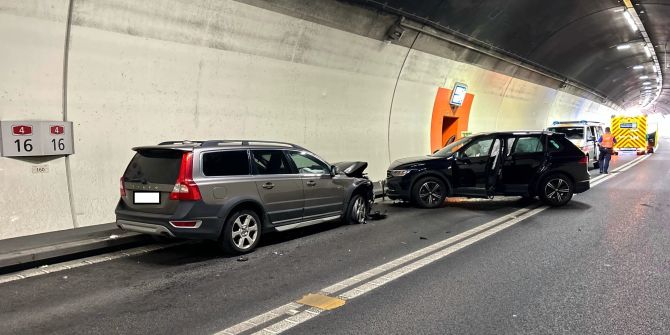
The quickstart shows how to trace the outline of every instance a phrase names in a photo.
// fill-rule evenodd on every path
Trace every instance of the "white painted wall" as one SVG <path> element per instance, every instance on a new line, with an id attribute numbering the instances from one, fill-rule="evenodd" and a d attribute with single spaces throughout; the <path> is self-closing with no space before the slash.
<path id="1" fill-rule="evenodd" d="M 499 129 L 539 129 L 556 119 L 607 119 L 611 113 L 608 108 L 582 98 L 469 65 L 228 0 L 164 1 L 94 0 L 75 2 L 68 71 L 68 119 L 74 122 L 76 155 L 71 156 L 72 191 L 77 222 L 83 226 L 111 222 L 118 195 L 118 180 L 132 154 L 130 147 L 173 139 L 242 138 L 285 140 L 308 147 L 332 162 L 352 159 L 369 161 L 369 175 L 375 180 L 383 179 L 389 162 L 402 156 L 429 154 L 430 126 L 433 104 L 438 87 L 452 87 L 455 81 L 467 83 L 475 98 L 470 118 L 470 129 L 475 132 Z M 20 3 L 0 1 L 0 43 L 13 52 L 0 54 L 0 75 L 10 80 L 0 80 L 0 119 L 60 119 L 66 1 L 55 2 L 54 8 L 42 8 L 39 0 Z M 4 158 L 0 160 L 0 208 L 0 239 L 72 227 L 63 158 L 49 161 L 50 174 L 36 176 L 31 174 L 31 162 Z M 40 208 L 31 205 L 39 198 Z"/>

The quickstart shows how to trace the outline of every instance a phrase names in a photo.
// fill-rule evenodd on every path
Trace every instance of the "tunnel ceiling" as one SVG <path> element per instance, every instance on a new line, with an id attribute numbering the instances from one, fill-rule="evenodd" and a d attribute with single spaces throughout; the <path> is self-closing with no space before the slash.
<path id="1" fill-rule="evenodd" d="M 640 32 L 632 29 L 624 16 L 625 3 L 615 0 L 572 0 L 550 1 L 526 0 L 469 0 L 465 1 L 447 0 L 352 0 L 354 2 L 391 12 L 453 34 L 469 38 L 503 53 L 537 64 L 570 80 L 581 83 L 625 108 L 639 107 L 642 83 L 647 80 L 639 78 L 646 74 L 655 82 L 653 63 L 644 50 L 644 40 Z M 669 37 L 670 0 L 636 0 L 633 4 L 653 43 L 657 47 L 656 51 L 665 72 L 665 46 Z M 658 99 L 655 107 L 658 112 L 670 113 L 670 96 L 666 93 Z M 630 48 L 621 50 L 616 47 L 628 43 Z M 644 69 L 634 69 L 639 65 L 643 65 Z M 670 83 L 663 83 L 667 87 Z"/>

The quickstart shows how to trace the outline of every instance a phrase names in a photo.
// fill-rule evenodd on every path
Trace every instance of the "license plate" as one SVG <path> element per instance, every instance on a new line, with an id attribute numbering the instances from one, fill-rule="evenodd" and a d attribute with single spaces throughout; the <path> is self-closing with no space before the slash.
<path id="1" fill-rule="evenodd" d="M 137 204 L 160 204 L 160 193 L 158 192 L 134 192 L 134 203 Z"/>

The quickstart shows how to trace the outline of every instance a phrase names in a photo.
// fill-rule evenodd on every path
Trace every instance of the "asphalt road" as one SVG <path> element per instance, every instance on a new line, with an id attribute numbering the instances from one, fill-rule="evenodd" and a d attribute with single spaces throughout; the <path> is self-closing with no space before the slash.
<path id="1" fill-rule="evenodd" d="M 670 177 L 670 156 L 660 152 L 642 163 L 574 199 L 568 206 L 543 212 L 435 262 L 291 329 L 290 334 L 319 334 L 572 333 L 670 333 L 668 298 L 670 270 L 667 253 L 670 230 L 665 227 L 670 205 L 663 181 Z M 465 201 L 456 199 L 437 210 L 420 210 L 399 204 L 379 204 L 377 209 L 388 212 L 388 218 L 363 225 L 347 226 L 328 224 L 266 237 L 261 247 L 241 262 L 237 257 L 223 257 L 209 244 L 191 244 L 16 281 L 0 285 L 0 334 L 53 333 L 84 334 L 129 334 L 211 334 L 369 269 L 533 204 L 533 201 L 507 198 L 492 201 Z M 627 161 L 621 157 L 615 166 Z"/>

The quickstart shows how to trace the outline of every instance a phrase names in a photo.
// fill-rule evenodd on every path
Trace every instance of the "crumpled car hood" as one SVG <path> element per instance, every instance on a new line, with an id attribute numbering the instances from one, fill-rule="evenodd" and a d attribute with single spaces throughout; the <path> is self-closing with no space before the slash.
<path id="1" fill-rule="evenodd" d="M 337 167 L 339 173 L 342 173 L 350 177 L 362 178 L 364 170 L 367 168 L 368 164 L 367 162 L 359 161 L 353 161 L 351 162 L 340 162 L 332 164 Z"/>

